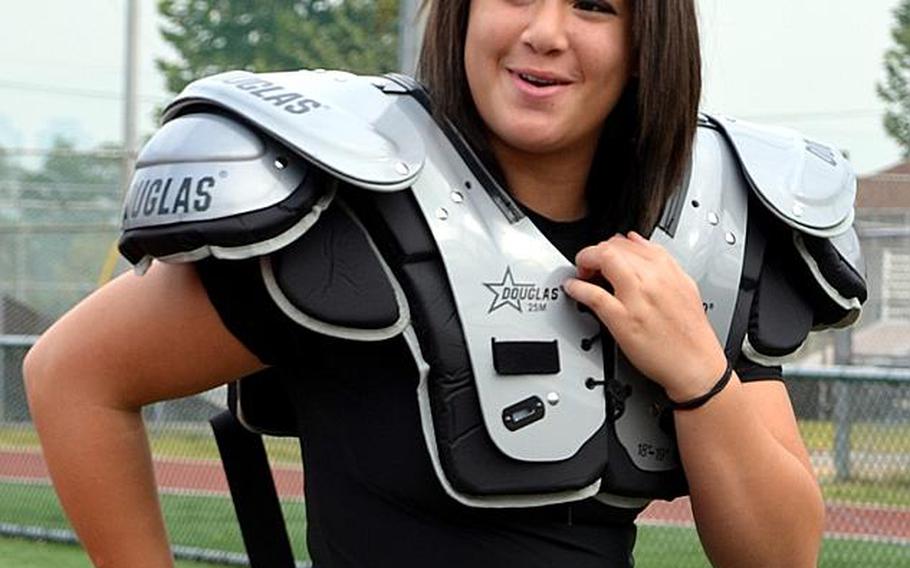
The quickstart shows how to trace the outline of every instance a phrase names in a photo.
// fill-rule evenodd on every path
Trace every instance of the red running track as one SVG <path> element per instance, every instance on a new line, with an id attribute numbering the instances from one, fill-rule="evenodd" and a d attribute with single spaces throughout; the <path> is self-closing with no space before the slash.
<path id="1" fill-rule="evenodd" d="M 877 539 L 910 543 L 910 510 L 893 507 L 839 503 L 827 503 L 826 531 L 827 536 Z M 156 459 L 155 464 L 155 475 L 161 490 L 176 493 L 205 493 L 226 494 L 228 490 L 221 463 L 207 460 Z M 41 452 L 32 451 L 0 450 L 0 480 L 42 483 L 48 483 L 48 473 Z M 687 497 L 670 502 L 654 501 L 638 519 L 647 524 L 689 526 L 693 524 L 691 508 Z M 284 498 L 303 499 L 303 472 L 301 468 L 289 467 L 275 467 L 273 473 L 279 494 Z"/>
<path id="2" fill-rule="evenodd" d="M 155 475 L 159 488 L 163 491 L 171 493 L 207 493 L 226 494 L 228 490 L 226 479 L 220 462 L 208 460 L 166 459 L 156 459 L 154 463 Z M 47 483 L 49 475 L 42 455 L 35 451 L 22 451 L 0 450 L 0 479 Z M 303 499 L 303 473 L 300 467 L 273 467 L 273 474 L 278 492 L 282 497 Z"/>

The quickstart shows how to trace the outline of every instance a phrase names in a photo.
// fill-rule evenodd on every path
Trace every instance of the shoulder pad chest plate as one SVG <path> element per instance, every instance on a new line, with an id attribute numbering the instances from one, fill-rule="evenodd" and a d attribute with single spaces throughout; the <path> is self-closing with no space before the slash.
<path id="1" fill-rule="evenodd" d="M 339 71 L 305 71 L 259 74 L 242 71 L 232 71 L 196 81 L 188 86 L 166 110 L 165 121 L 181 114 L 189 107 L 199 104 L 224 108 L 243 117 L 335 176 L 363 188 L 381 191 L 395 191 L 409 186 L 422 169 L 425 153 L 423 141 L 409 119 L 396 103 L 396 96 L 386 94 L 376 85 L 383 79 L 359 76 Z"/>

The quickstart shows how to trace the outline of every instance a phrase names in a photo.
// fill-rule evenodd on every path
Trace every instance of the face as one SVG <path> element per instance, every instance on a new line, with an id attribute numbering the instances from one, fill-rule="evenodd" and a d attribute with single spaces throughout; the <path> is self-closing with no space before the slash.
<path id="1" fill-rule="evenodd" d="M 474 102 L 489 131 L 494 148 L 509 148 L 527 153 L 542 154 L 584 148 L 593 149 L 604 121 L 619 99 L 628 80 L 630 63 L 630 18 L 628 0 L 472 0 L 465 47 L 465 69 Z"/>

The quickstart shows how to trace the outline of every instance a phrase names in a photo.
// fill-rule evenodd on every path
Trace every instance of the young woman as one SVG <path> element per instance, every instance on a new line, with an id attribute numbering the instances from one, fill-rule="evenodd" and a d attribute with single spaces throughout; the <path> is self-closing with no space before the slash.
<path id="1" fill-rule="evenodd" d="M 646 240 L 672 190 L 680 183 L 691 153 L 700 91 L 699 46 L 692 0 L 448 0 L 431 5 L 420 72 L 439 113 L 451 119 L 540 230 L 578 265 L 578 277 L 565 283 L 565 291 L 598 315 L 629 360 L 678 402 L 708 393 L 727 367 L 726 356 L 707 320 L 696 285 L 661 247 Z M 25 365 L 29 399 L 52 478 L 66 512 L 95 565 L 161 568 L 172 564 L 156 496 L 149 449 L 139 412 L 143 405 L 208 390 L 271 365 L 291 364 L 306 348 L 294 326 L 263 299 L 262 287 L 252 282 L 255 261 L 208 261 L 193 265 L 154 264 L 143 278 L 127 273 L 93 294 L 56 323 L 30 352 Z M 592 500 L 537 508 L 473 509 L 451 500 L 436 481 L 420 431 L 412 368 L 378 344 L 361 348 L 354 360 L 310 352 L 320 371 L 289 385 L 298 415 L 307 479 L 308 543 L 316 566 L 585 567 L 630 566 L 637 510 L 616 509 Z M 716 566 L 814 566 L 822 532 L 823 505 L 784 384 L 779 370 L 737 362 L 732 380 L 703 407 L 674 413 L 675 427 L 699 533 L 707 555 Z M 600 276 L 612 284 L 612 293 L 589 281 Z"/>

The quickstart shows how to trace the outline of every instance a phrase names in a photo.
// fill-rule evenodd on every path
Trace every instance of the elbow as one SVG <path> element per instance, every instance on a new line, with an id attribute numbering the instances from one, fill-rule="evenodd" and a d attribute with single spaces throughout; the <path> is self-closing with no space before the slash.
<path id="1" fill-rule="evenodd" d="M 825 508 L 822 493 L 814 475 L 809 474 L 805 479 L 801 490 L 794 486 L 792 494 L 792 507 L 785 509 L 785 515 L 777 517 L 774 523 L 777 527 L 770 530 L 761 548 L 767 556 L 757 566 L 786 566 L 796 568 L 813 568 L 817 566 L 824 532 L 825 520 Z"/>
<path id="2" fill-rule="evenodd" d="M 806 564 L 808 566 L 816 566 L 820 552 L 826 521 L 826 510 L 823 495 L 820 487 L 814 475 L 811 475 L 812 487 L 814 490 L 808 513 L 809 518 L 808 523 L 811 527 L 810 540 L 813 544 L 807 552 L 808 558 Z"/>
<path id="3" fill-rule="evenodd" d="M 766 542 L 769 544 L 773 542 L 777 545 L 769 546 L 765 550 L 771 555 L 762 566 L 788 566 L 796 568 L 812 568 L 817 566 L 824 532 L 826 513 L 822 494 L 819 486 L 815 478 L 811 476 L 810 488 L 807 488 L 803 499 L 795 499 L 803 504 L 797 510 L 791 512 L 790 528 L 786 531 L 786 535 L 777 534 Z"/>
<path id="4" fill-rule="evenodd" d="M 54 378 L 56 373 L 52 370 L 55 366 L 54 357 L 42 338 L 27 352 L 22 365 L 22 374 L 29 410 L 34 420 L 39 420 L 45 409 L 53 404 L 52 399 L 55 391 Z"/>
<path id="5" fill-rule="evenodd" d="M 102 409 L 132 412 L 140 412 L 143 404 L 130 390 L 128 382 L 123 380 L 124 374 L 116 352 L 111 352 L 69 329 L 62 329 L 55 323 L 26 354 L 22 366 L 24 386 L 31 416 L 39 427 L 41 422 L 56 420 L 59 415 L 76 411 L 85 412 Z"/>
<path id="6" fill-rule="evenodd" d="M 22 373 L 23 381 L 28 403 L 30 410 L 34 414 L 39 401 L 41 389 L 43 385 L 42 376 L 42 354 L 36 344 L 30 348 L 26 354 L 22 364 Z"/>
<path id="7" fill-rule="evenodd" d="M 749 505 L 744 502 L 736 508 L 736 522 L 731 523 L 727 515 L 718 515 L 710 525 L 703 524 L 698 527 L 706 552 L 713 566 L 728 568 L 759 568 L 783 566 L 790 568 L 813 568 L 817 566 L 825 524 L 825 509 L 821 491 L 813 475 L 800 467 L 798 475 L 785 485 L 789 489 L 773 498 L 761 499 Z"/>
<path id="8" fill-rule="evenodd" d="M 90 349 L 56 333 L 53 327 L 26 353 L 22 366 L 22 373 L 25 391 L 31 416 L 37 425 L 77 407 L 104 405 L 108 396 L 99 387 L 104 370 L 102 360 L 88 353 Z"/>

